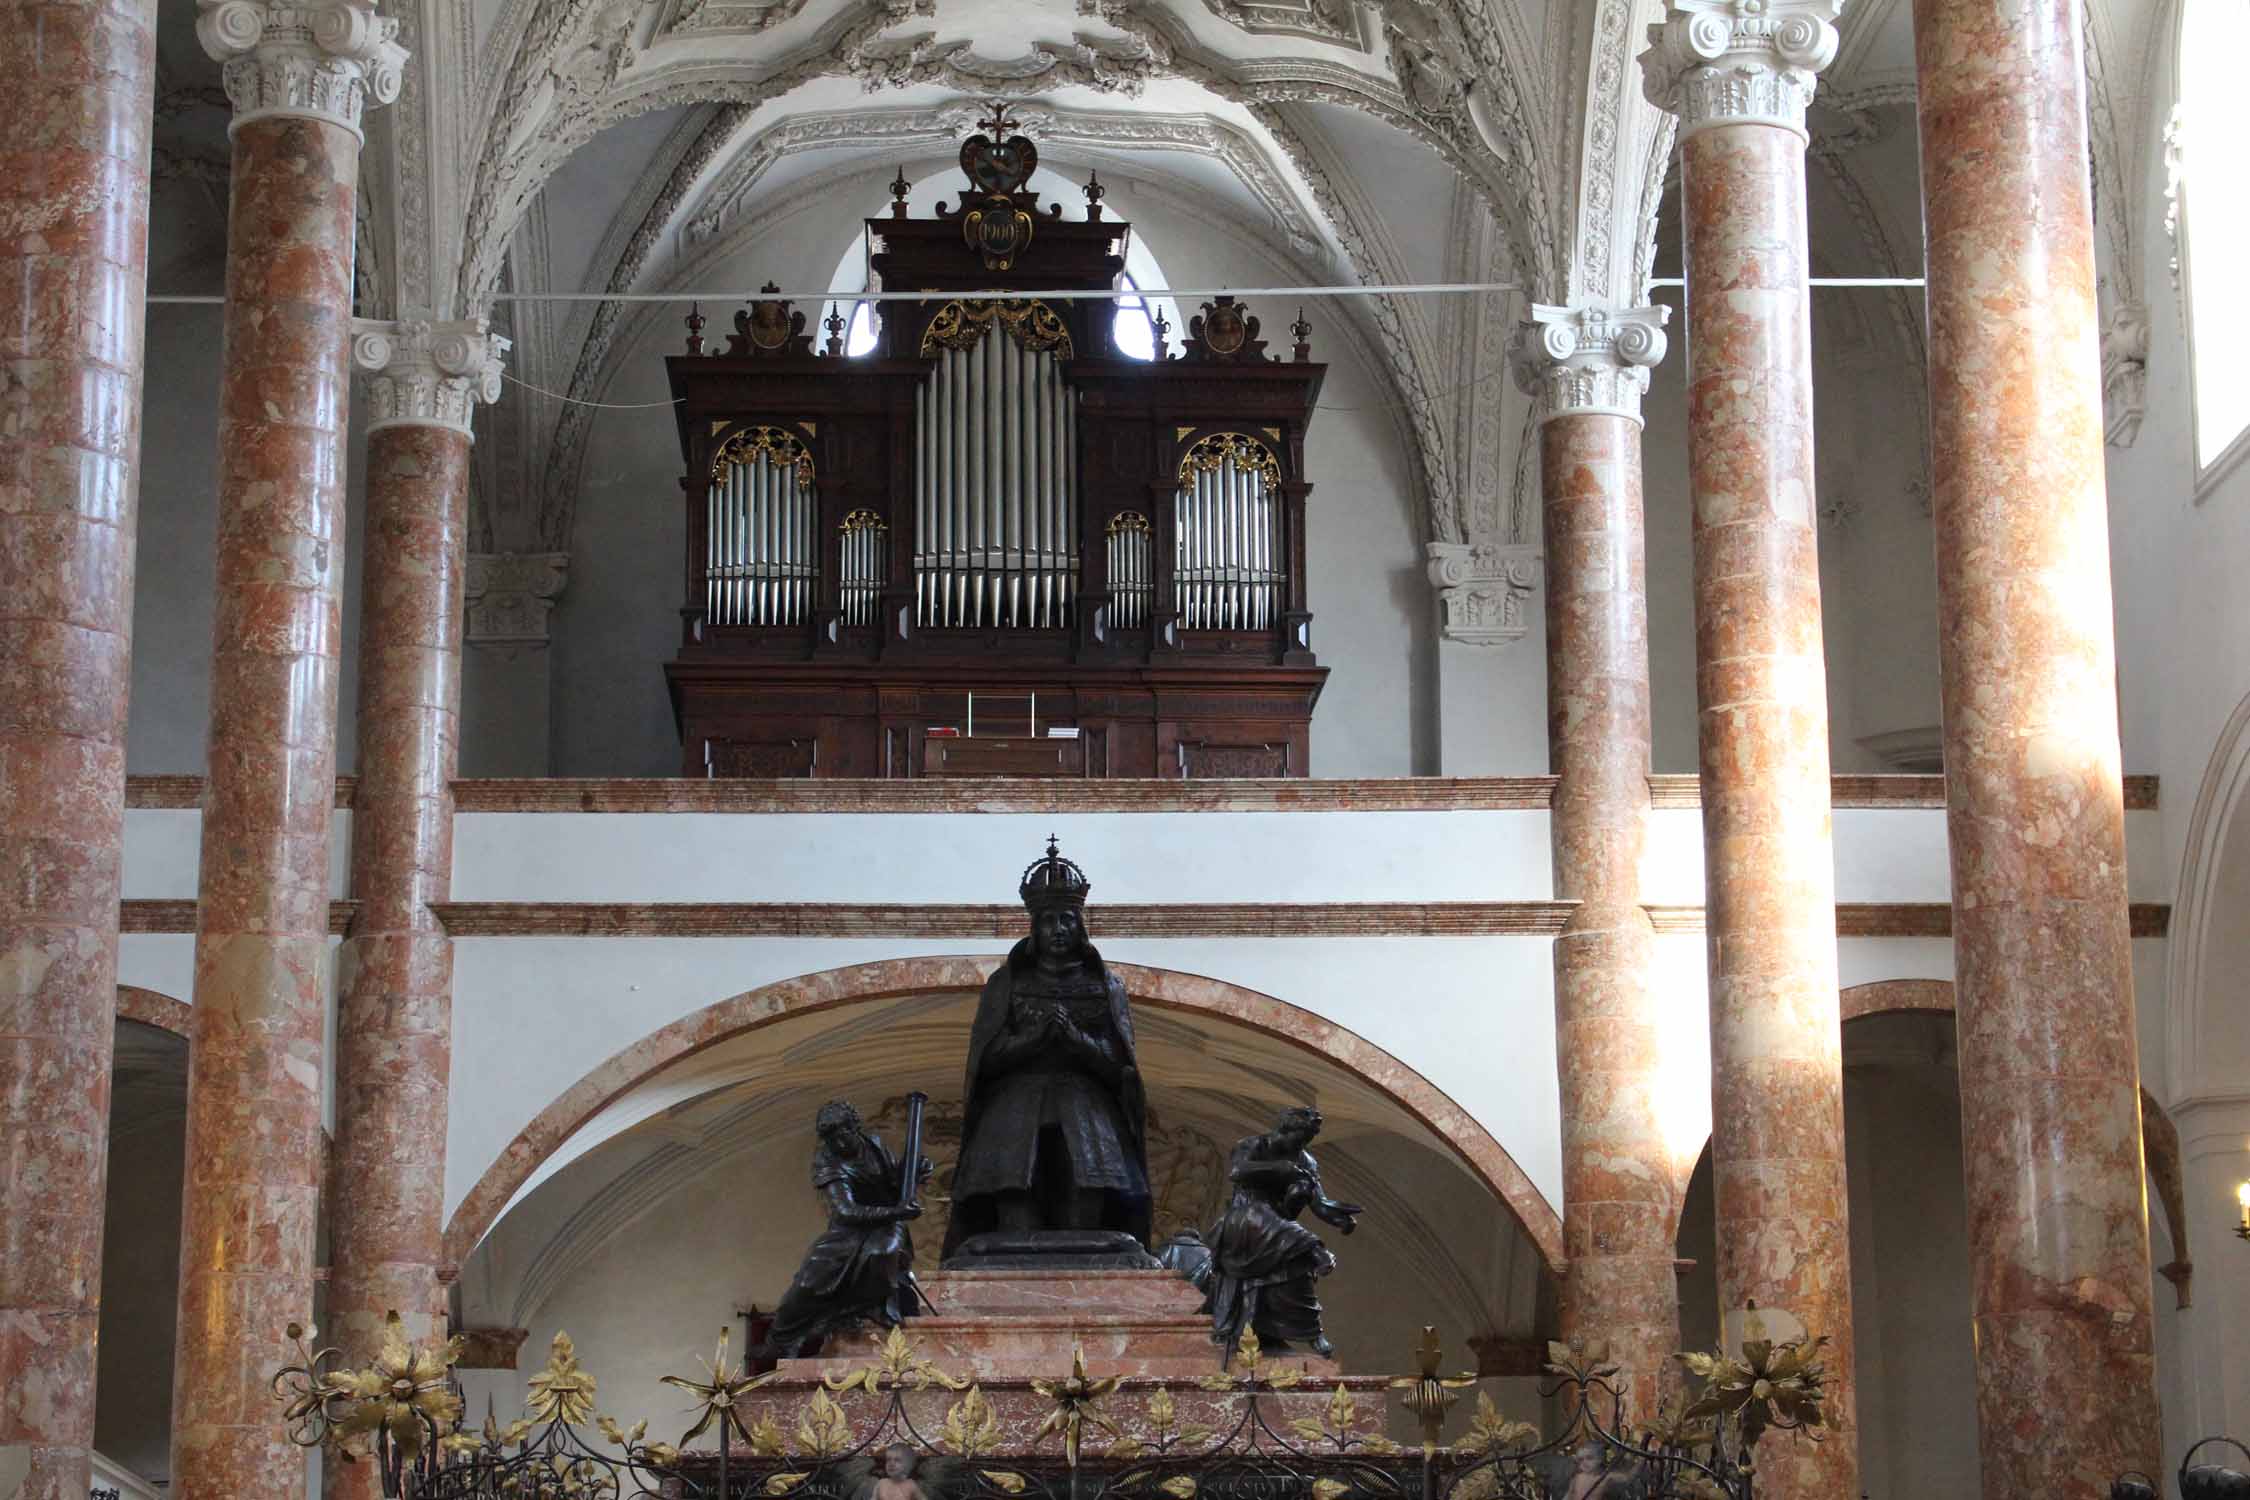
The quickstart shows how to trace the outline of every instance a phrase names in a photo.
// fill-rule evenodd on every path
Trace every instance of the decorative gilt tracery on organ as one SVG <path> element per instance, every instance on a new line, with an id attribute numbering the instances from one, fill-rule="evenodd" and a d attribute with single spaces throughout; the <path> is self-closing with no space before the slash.
<path id="1" fill-rule="evenodd" d="M 1079 585 L 1076 402 L 1062 370 L 1075 351 L 1067 323 L 1041 300 L 950 300 L 933 315 L 920 343 L 921 354 L 936 361 L 929 380 L 915 391 L 916 621 L 921 627 L 1047 629 L 1071 624 Z"/>
<path id="2" fill-rule="evenodd" d="M 925 358 L 936 356 L 946 349 L 967 350 L 975 347 L 996 324 L 1005 328 L 1012 339 L 1030 351 L 1055 351 L 1062 360 L 1076 357 L 1068 325 L 1050 306 L 1037 299 L 1019 300 L 956 300 L 947 303 L 934 315 L 923 336 L 919 353 Z"/>
<path id="3" fill-rule="evenodd" d="M 1281 531 L 1280 464 L 1272 449 L 1257 438 L 1237 431 L 1206 435 L 1188 448 L 1179 465 L 1175 507 L 1173 579 L 1178 623 L 1186 629 L 1268 629 L 1277 621 L 1286 597 L 1287 568 Z"/>
<path id="4" fill-rule="evenodd" d="M 804 620 L 812 606 L 818 574 L 815 466 L 811 453 L 795 434 L 772 425 L 746 425 L 722 438 L 712 456 L 706 518 L 705 620 L 713 626 L 788 625 Z"/>

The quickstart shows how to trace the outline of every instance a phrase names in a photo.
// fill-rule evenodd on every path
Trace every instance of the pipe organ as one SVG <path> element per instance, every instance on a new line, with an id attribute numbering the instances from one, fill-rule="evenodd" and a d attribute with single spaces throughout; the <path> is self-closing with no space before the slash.
<path id="1" fill-rule="evenodd" d="M 1267 355 L 1258 319 L 1230 296 L 1204 303 L 1176 353 L 1159 324 L 1156 360 L 1126 358 L 1112 343 L 1115 303 L 1098 295 L 1118 288 L 1130 226 L 1105 215 L 1096 181 L 1078 218 L 1026 189 L 1038 153 L 1001 110 L 960 151 L 968 188 L 930 218 L 909 215 L 902 176 L 888 217 L 868 221 L 879 282 L 917 295 L 884 303 L 875 351 L 846 357 L 841 313 L 832 309 L 819 353 L 800 310 L 764 293 L 736 313 L 722 349 L 704 340 L 705 318 L 691 313 L 687 351 L 667 360 L 685 469 L 687 547 L 682 646 L 666 670 L 688 774 L 719 776 L 1306 776 L 1310 719 L 1327 672 L 1313 656 L 1305 581 L 1305 434 L 1323 377 L 1300 317 L 1288 357 Z"/>

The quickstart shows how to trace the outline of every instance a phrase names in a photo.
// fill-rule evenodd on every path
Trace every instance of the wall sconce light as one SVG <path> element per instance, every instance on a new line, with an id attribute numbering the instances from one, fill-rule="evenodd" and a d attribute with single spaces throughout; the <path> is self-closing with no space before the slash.
<path id="1" fill-rule="evenodd" d="M 2239 1209 L 2239 1217 L 2234 1232 L 2239 1238 L 2250 1241 L 2250 1181 L 2245 1181 L 2237 1185 L 2237 1195 Z"/>

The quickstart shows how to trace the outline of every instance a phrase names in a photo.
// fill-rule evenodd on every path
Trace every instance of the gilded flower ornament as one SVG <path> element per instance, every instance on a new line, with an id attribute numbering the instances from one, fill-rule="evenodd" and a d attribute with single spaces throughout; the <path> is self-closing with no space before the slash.
<path id="1" fill-rule="evenodd" d="M 458 1425 L 462 1406 L 451 1388 L 451 1370 L 461 1351 L 459 1338 L 432 1349 L 408 1342 L 398 1312 L 388 1314 L 380 1350 L 371 1365 L 354 1371 L 325 1368 L 339 1353 L 334 1348 L 312 1353 L 305 1344 L 306 1329 L 291 1323 L 287 1334 L 299 1349 L 301 1362 L 277 1372 L 272 1383 L 293 1440 L 307 1447 L 332 1437 L 345 1445 L 362 1436 L 388 1440 L 391 1450 L 409 1461 L 420 1454 L 432 1433 L 442 1438 Z"/>
<path id="2" fill-rule="evenodd" d="M 1765 1326 L 1752 1307 L 1752 1316 L 1746 1321 L 1742 1355 L 1685 1353 L 1679 1356 L 1686 1368 L 1706 1381 L 1702 1393 L 1682 1413 L 1683 1422 L 1706 1420 L 1738 1422 L 1742 1447 L 1749 1450 L 1768 1428 L 1805 1429 L 1825 1426 L 1825 1372 L 1818 1353 L 1829 1341 L 1825 1334 L 1778 1344 L 1763 1336 Z"/>
<path id="3" fill-rule="evenodd" d="M 754 1446 L 753 1434 L 743 1418 L 742 1399 L 777 1377 L 778 1370 L 753 1377 L 745 1375 L 746 1363 L 732 1364 L 728 1360 L 729 1330 L 721 1328 L 714 1356 L 706 1364 L 706 1378 L 701 1382 L 678 1376 L 662 1376 L 661 1382 L 685 1391 L 698 1398 L 698 1421 L 678 1440 L 682 1447 L 695 1441 L 716 1423 L 722 1427 L 722 1438 L 729 1429 L 746 1444 Z"/>
<path id="4" fill-rule="evenodd" d="M 1117 1389 L 1120 1377 L 1089 1378 L 1082 1344 L 1074 1348 L 1072 1372 L 1066 1378 L 1034 1380 L 1031 1389 L 1054 1404 L 1052 1409 L 1035 1433 L 1035 1441 L 1057 1434 L 1062 1435 L 1067 1463 L 1074 1469 L 1079 1465 L 1084 1430 L 1089 1424 L 1117 1437 L 1119 1430 L 1103 1413 L 1100 1402 Z"/>

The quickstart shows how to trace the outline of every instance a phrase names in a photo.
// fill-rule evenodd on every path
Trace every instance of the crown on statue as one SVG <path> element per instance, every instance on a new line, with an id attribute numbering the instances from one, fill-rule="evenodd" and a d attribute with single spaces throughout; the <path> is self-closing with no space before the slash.
<path id="1" fill-rule="evenodd" d="M 1060 855 L 1056 839 L 1050 835 L 1045 856 L 1028 867 L 1019 886 L 1019 894 L 1025 905 L 1034 912 L 1056 906 L 1083 907 L 1090 889 L 1090 884 L 1080 867 Z"/>

